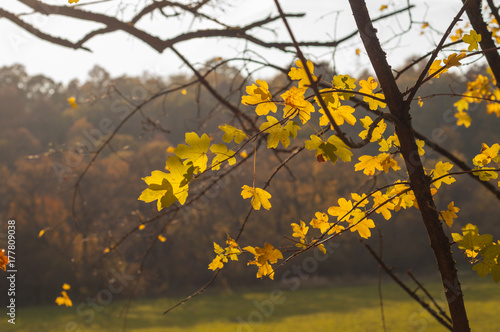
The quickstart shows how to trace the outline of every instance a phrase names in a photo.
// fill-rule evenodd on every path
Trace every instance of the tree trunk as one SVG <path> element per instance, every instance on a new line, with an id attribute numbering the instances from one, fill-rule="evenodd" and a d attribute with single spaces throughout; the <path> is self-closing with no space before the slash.
<path id="1" fill-rule="evenodd" d="M 470 330 L 460 285 L 451 251 L 450 242 L 443 229 L 430 189 L 430 179 L 425 173 L 419 154 L 412 128 L 409 104 L 404 101 L 402 95 L 397 86 L 390 67 L 387 61 L 385 53 L 382 49 L 369 15 L 364 0 L 349 0 L 354 17 L 364 45 L 382 88 L 390 113 L 396 118 L 395 129 L 399 139 L 401 152 L 409 175 L 410 185 L 415 195 L 420 211 L 440 273 L 450 312 L 455 332 L 469 332 Z"/>

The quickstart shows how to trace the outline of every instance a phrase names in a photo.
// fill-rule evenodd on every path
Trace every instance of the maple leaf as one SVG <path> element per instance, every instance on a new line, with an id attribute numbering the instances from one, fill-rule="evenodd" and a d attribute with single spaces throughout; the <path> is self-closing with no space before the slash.
<path id="1" fill-rule="evenodd" d="M 252 198 L 251 202 L 252 206 L 255 210 L 260 210 L 261 206 L 268 210 L 271 208 L 271 204 L 268 200 L 273 196 L 266 191 L 260 188 L 254 188 L 244 185 L 241 194 L 244 199 Z"/>
<path id="2" fill-rule="evenodd" d="M 356 79 L 354 78 L 350 78 L 349 75 L 336 75 L 333 79 L 332 84 L 336 89 L 347 90 L 354 90 L 356 87 L 356 83 L 355 85 Z M 337 93 L 340 98 L 340 99 L 347 100 L 354 96 L 354 93 L 342 92 L 337 92 Z M 359 55 L 360 51 L 361 50 L 357 49 L 357 55 Z"/>
<path id="3" fill-rule="evenodd" d="M 300 59 L 295 62 L 298 68 L 292 67 L 288 75 L 292 80 L 299 80 L 298 85 L 299 88 L 306 87 L 311 85 L 311 83 L 307 75 L 306 71 L 302 62 Z M 313 63 L 307 59 L 306 64 L 312 77 L 314 81 L 315 80 L 318 79 L 313 75 L 314 67 Z"/>
<path id="4" fill-rule="evenodd" d="M 358 209 L 355 209 L 352 213 L 354 218 L 349 221 L 350 227 L 351 232 L 355 232 L 357 231 L 360 237 L 367 239 L 372 235 L 370 229 L 375 227 L 373 220 L 366 218 L 366 213 Z"/>
<path id="5" fill-rule="evenodd" d="M 481 153 L 477 155 L 473 158 L 473 164 L 477 166 L 483 166 L 491 162 L 492 159 L 499 159 L 496 157 L 498 157 L 500 149 L 500 145 L 497 143 L 493 144 L 490 148 L 487 144 L 483 143 L 482 144 Z"/>
<path id="6" fill-rule="evenodd" d="M 290 142 L 290 137 L 295 138 L 297 134 L 297 129 L 300 128 L 296 122 L 292 121 L 288 121 L 286 125 L 282 126 L 277 119 L 272 116 L 267 116 L 268 121 L 262 124 L 259 129 L 268 133 L 269 135 L 267 139 L 267 148 L 277 148 L 280 141 L 285 148 L 289 146 Z"/>
<path id="7" fill-rule="evenodd" d="M 372 94 L 372 91 L 377 88 L 378 84 L 372 76 L 371 76 L 366 80 L 360 80 L 359 85 L 360 83 L 361 89 L 358 91 L 360 92 L 368 94 Z"/>
<path id="8" fill-rule="evenodd" d="M 9 260 L 7 256 L 5 256 L 5 250 L 3 249 L 1 250 L 0 251 L 0 268 L 6 271 L 6 267 L 9 262 Z"/>
<path id="9" fill-rule="evenodd" d="M 383 132 L 384 134 L 386 127 L 387 129 L 387 124 L 382 120 L 377 123 L 377 127 L 374 128 L 370 142 L 374 142 L 382 138 Z M 370 125 L 374 122 L 373 121 L 369 116 L 365 116 L 365 118 L 361 119 L 360 120 L 361 124 L 366 129 L 360 133 L 359 135 L 363 140 L 367 137 Z"/>
<path id="10" fill-rule="evenodd" d="M 348 146 L 343 143 L 340 138 L 334 135 L 330 136 L 327 142 L 324 142 L 322 139 L 315 135 L 311 135 L 309 140 L 305 141 L 305 147 L 309 150 L 315 150 L 315 155 L 314 156 L 329 159 L 334 165 L 338 157 L 345 162 L 351 161 L 351 156 L 353 155 Z"/>
<path id="11" fill-rule="evenodd" d="M 391 201 L 387 201 L 389 200 L 389 196 L 387 195 L 383 195 L 379 190 L 372 195 L 374 201 L 373 208 L 374 208 L 376 213 L 378 214 L 382 214 L 385 219 L 388 220 L 392 217 L 390 210 L 394 210 L 395 206 Z"/>
<path id="12" fill-rule="evenodd" d="M 478 42 L 481 42 L 482 38 L 480 34 L 476 34 L 478 33 L 474 30 L 471 30 L 469 34 L 464 35 L 462 39 L 463 42 L 469 44 L 468 49 L 468 51 L 478 50 Z"/>
<path id="13" fill-rule="evenodd" d="M 453 223 L 453 219 L 459 217 L 455 214 L 461 210 L 457 207 L 454 207 L 454 203 L 452 200 L 452 202 L 448 204 L 447 209 L 446 211 L 441 211 L 441 215 L 445 221 L 448 226 L 451 227 Z"/>
<path id="14" fill-rule="evenodd" d="M 467 129 L 471 124 L 471 119 L 469 115 L 465 112 L 462 112 L 460 111 L 454 114 L 454 115 L 457 119 L 457 125 L 464 125 Z"/>
<path id="15" fill-rule="evenodd" d="M 220 130 L 224 131 L 223 140 L 224 142 L 229 143 L 234 139 L 234 140 L 236 144 L 240 144 L 243 140 L 247 138 L 247 135 L 242 131 L 241 130 L 227 124 L 223 126 L 218 126 Z"/>
<path id="16" fill-rule="evenodd" d="M 353 209 L 353 205 L 351 200 L 347 200 L 344 198 L 339 198 L 338 201 L 339 206 L 332 206 L 328 208 L 328 213 L 329 215 L 337 217 L 338 220 L 347 221 L 351 216 L 351 210 Z"/>
<path id="17" fill-rule="evenodd" d="M 429 76 L 433 76 L 433 74 L 439 71 L 440 72 L 433 77 L 438 78 L 439 78 L 439 76 L 447 71 L 446 65 L 445 68 L 441 70 L 442 66 L 441 65 L 441 60 L 435 60 L 432 64 L 429 69 Z"/>
<path id="18" fill-rule="evenodd" d="M 334 120 L 337 125 L 344 125 L 344 120 L 351 125 L 354 125 L 356 122 L 356 118 L 352 114 L 355 110 L 354 108 L 348 105 L 340 105 L 340 103 L 336 106 L 335 106 L 328 102 L 328 109 Z M 327 116 L 324 110 L 322 108 L 318 111 L 323 114 L 319 121 L 321 126 L 327 125 L 330 121 Z M 333 124 L 332 127 L 333 130 Z"/>
<path id="19" fill-rule="evenodd" d="M 443 61 L 447 68 L 453 67 L 454 66 L 458 66 L 462 65 L 460 62 L 462 59 L 466 57 L 466 54 L 464 53 L 460 53 L 458 56 L 457 53 L 453 53 L 449 55 L 448 58 L 443 60 Z"/>
<path id="20" fill-rule="evenodd" d="M 389 172 L 389 168 L 391 168 L 395 171 L 400 170 L 401 168 L 398 164 L 389 154 L 383 153 L 378 156 L 380 164 L 385 173 L 387 173 Z"/>
<path id="21" fill-rule="evenodd" d="M 298 88 L 292 86 L 290 89 L 281 95 L 283 99 L 285 104 L 284 113 L 284 118 L 288 117 L 291 119 L 298 115 L 301 122 L 304 124 L 311 118 L 310 113 L 315 112 L 315 108 L 309 101 L 305 100 L 304 95 L 306 88 Z"/>
<path id="22" fill-rule="evenodd" d="M 315 218 L 311 219 L 310 225 L 314 228 L 319 229 L 322 234 L 328 231 L 328 234 L 340 233 L 341 231 L 345 229 L 343 226 L 333 224 L 328 222 L 329 219 L 327 213 L 317 212 L 315 214 Z"/>
<path id="23" fill-rule="evenodd" d="M 283 254 L 277 249 L 276 249 L 270 244 L 266 242 L 263 248 L 255 247 L 248 246 L 242 249 L 251 253 L 255 255 L 255 260 L 250 262 L 246 265 L 256 265 L 260 268 L 257 273 L 257 277 L 260 278 L 264 276 L 269 275 L 270 279 L 274 280 L 274 271 L 270 265 L 276 263 L 279 259 L 283 259 Z"/>
<path id="24" fill-rule="evenodd" d="M 242 103 L 245 105 L 257 105 L 256 110 L 257 115 L 261 116 L 263 115 L 267 115 L 270 111 L 274 113 L 277 111 L 277 106 L 272 100 L 272 96 L 269 90 L 267 82 L 260 79 L 256 81 L 257 85 L 253 84 L 246 87 L 247 96 L 242 96 Z"/>
<path id="25" fill-rule="evenodd" d="M 360 162 L 356 164 L 355 165 L 355 171 L 358 171 L 363 170 L 363 173 L 368 176 L 374 175 L 375 171 L 375 169 L 380 170 L 378 171 L 383 170 L 383 166 L 381 164 L 381 160 L 380 156 L 383 155 L 385 160 L 385 153 L 378 156 L 374 156 L 364 155 L 358 158 Z"/>
<path id="26" fill-rule="evenodd" d="M 64 305 L 68 307 L 70 307 L 72 306 L 72 302 L 68 295 L 66 291 L 62 291 L 61 294 L 62 296 L 56 298 L 55 302 L 60 306 L 60 305 Z"/>
<path id="27" fill-rule="evenodd" d="M 476 167 L 472 170 L 478 172 L 473 172 L 474 175 L 478 176 L 481 181 L 489 181 L 490 179 L 494 179 L 498 178 L 498 173 L 494 171 L 491 170 L 491 168 L 488 168 L 488 170 L 485 170 L 481 167 Z"/>
<path id="28" fill-rule="evenodd" d="M 300 224 L 294 223 L 291 224 L 294 233 L 291 236 L 303 239 L 306 237 L 309 227 L 307 227 L 305 223 L 302 221 L 300 221 Z"/>
<path id="29" fill-rule="evenodd" d="M 458 101 L 454 103 L 454 105 L 460 113 L 461 112 L 465 110 L 469 110 L 468 109 L 469 104 L 465 98 L 463 98 Z"/>
<path id="30" fill-rule="evenodd" d="M 223 144 L 222 143 L 218 144 L 215 144 L 210 147 L 211 151 L 216 154 L 212 161 L 212 169 L 215 170 L 219 170 L 222 163 L 222 162 L 226 161 L 230 164 L 228 165 L 233 165 L 236 163 L 236 159 L 234 158 L 235 152 L 231 150 L 227 150 L 229 149 Z"/>
<path id="31" fill-rule="evenodd" d="M 77 107 L 78 109 L 78 104 L 76 102 L 76 98 L 74 97 L 70 97 L 68 98 L 67 99 L 68 103 L 71 107 L 76 109 Z"/>
<path id="32" fill-rule="evenodd" d="M 177 201 L 181 204 L 184 204 L 188 195 L 188 184 L 194 172 L 194 167 L 190 165 L 185 165 L 177 156 L 170 156 L 166 163 L 166 169 L 171 173 L 165 173 L 157 170 L 153 171 L 149 177 L 142 178 L 149 187 L 143 191 L 138 199 L 148 203 L 158 199 L 157 205 L 158 211 L 169 206 Z"/>
<path id="33" fill-rule="evenodd" d="M 445 175 L 449 173 L 448 172 L 453 166 L 452 164 L 447 162 L 443 163 L 444 162 L 439 161 L 436 165 L 433 171 L 433 179 L 435 179 Z M 435 187 L 439 189 L 442 183 L 450 184 L 456 181 L 452 176 L 446 176 L 448 177 L 444 177 L 439 180 L 433 182 Z"/>
<path id="34" fill-rule="evenodd" d="M 181 159 L 187 159 L 187 163 L 192 162 L 192 166 L 197 167 L 196 173 L 206 171 L 208 159 L 207 154 L 210 144 L 210 139 L 208 135 L 204 134 L 200 137 L 196 133 L 192 132 L 185 134 L 185 142 L 191 146 L 183 144 L 179 144 L 175 150 L 175 154 Z"/>

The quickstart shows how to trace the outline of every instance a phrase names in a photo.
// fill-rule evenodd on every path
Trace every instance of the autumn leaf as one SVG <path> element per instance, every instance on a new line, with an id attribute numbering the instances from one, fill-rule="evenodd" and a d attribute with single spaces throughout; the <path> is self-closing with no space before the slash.
<path id="1" fill-rule="evenodd" d="M 303 124 L 307 123 L 310 118 L 310 113 L 315 112 L 315 108 L 309 101 L 305 100 L 304 95 L 306 88 L 299 88 L 292 86 L 290 89 L 281 95 L 283 99 L 285 104 L 284 113 L 284 117 L 291 119 L 298 115 L 300 120 Z"/>
<path id="2" fill-rule="evenodd" d="M 447 174 L 448 174 L 448 172 L 453 166 L 451 163 L 439 161 L 436 165 L 433 171 L 433 179 L 436 179 Z M 449 185 L 454 182 L 457 181 L 451 176 L 446 176 L 438 180 L 433 182 L 434 186 L 439 189 L 441 185 L 441 183 L 444 183 Z"/>
<path id="3" fill-rule="evenodd" d="M 346 229 L 342 226 L 337 224 L 331 223 L 328 222 L 329 218 L 327 214 L 325 213 L 320 212 L 316 212 L 315 214 L 315 218 L 311 219 L 310 225 L 314 228 L 319 229 L 322 234 L 328 231 L 328 234 L 339 233 L 343 230 Z"/>
<path id="4" fill-rule="evenodd" d="M 61 294 L 62 296 L 56 298 L 55 302 L 59 305 L 59 306 L 64 305 L 68 307 L 70 307 L 72 306 L 72 302 L 68 295 L 67 295 L 66 291 L 62 291 Z"/>
<path id="5" fill-rule="evenodd" d="M 285 148 L 289 146 L 290 142 L 290 137 L 295 138 L 297 134 L 297 131 L 300 127 L 296 122 L 292 121 L 288 121 L 286 125 L 282 126 L 277 119 L 272 116 L 267 116 L 268 121 L 262 124 L 259 128 L 262 131 L 264 131 L 269 134 L 267 141 L 267 148 L 277 148 L 280 141 Z"/>
<path id="6" fill-rule="evenodd" d="M 471 30 L 470 33 L 463 36 L 462 41 L 467 44 L 469 44 L 468 49 L 468 51 L 473 51 L 478 49 L 478 43 L 481 42 L 482 38 L 480 34 L 476 34 L 478 33 L 474 30 Z"/>
<path id="7" fill-rule="evenodd" d="M 166 241 L 166 237 L 160 234 L 159 233 L 158 237 L 157 237 L 160 242 L 164 242 Z"/>
<path id="8" fill-rule="evenodd" d="M 276 249 L 270 244 L 266 242 L 263 248 L 255 247 L 248 246 L 242 249 L 254 254 L 255 258 L 253 261 L 248 262 L 248 265 L 255 265 L 259 267 L 257 274 L 257 278 L 260 278 L 264 276 L 269 275 L 269 279 L 274 279 L 274 271 L 270 265 L 276 263 L 279 259 L 283 259 L 282 253 L 277 249 Z"/>
<path id="9" fill-rule="evenodd" d="M 268 200 L 273 196 L 266 191 L 260 188 L 254 188 L 244 185 L 241 194 L 244 199 L 251 198 L 251 202 L 252 206 L 255 210 L 260 210 L 261 206 L 268 210 L 271 208 L 271 204 Z"/>
<path id="10" fill-rule="evenodd" d="M 433 76 L 435 73 L 439 71 L 440 72 L 433 77 L 438 78 L 439 78 L 439 76 L 447 71 L 446 65 L 445 68 L 441 70 L 441 68 L 444 66 L 441 66 L 441 60 L 435 60 L 432 64 L 429 69 L 429 76 Z"/>
<path id="11" fill-rule="evenodd" d="M 185 134 L 185 142 L 190 145 L 179 144 L 175 150 L 175 154 L 181 159 L 187 159 L 186 162 L 192 162 L 192 165 L 198 169 L 194 172 L 202 172 L 206 171 L 208 159 L 207 154 L 210 144 L 210 139 L 208 135 L 204 134 L 200 137 L 196 133 L 192 132 Z"/>
<path id="12" fill-rule="evenodd" d="M 382 214 L 385 219 L 385 220 L 389 220 L 392 216 L 390 210 L 394 210 L 395 206 L 393 202 L 389 200 L 390 196 L 382 194 L 379 190 L 372 195 L 374 203 L 373 204 L 373 208 L 377 214 Z"/>
<path id="13" fill-rule="evenodd" d="M 307 227 L 305 223 L 302 221 L 300 221 L 300 224 L 294 223 L 291 224 L 292 228 L 293 228 L 293 232 L 292 236 L 295 237 L 302 239 L 306 239 L 305 238 L 308 232 L 309 227 Z"/>
<path id="14" fill-rule="evenodd" d="M 449 55 L 448 58 L 443 60 L 443 61 L 447 68 L 449 68 L 455 66 L 461 66 L 461 65 L 460 61 L 467 56 L 466 55 L 465 53 L 460 53 L 458 56 L 457 53 L 453 53 Z"/>
<path id="15" fill-rule="evenodd" d="M 75 3 L 75 4 L 79 2 L 79 0 L 68 0 L 69 4 L 71 4 Z"/>
<path id="16" fill-rule="evenodd" d="M 457 119 L 457 125 L 464 125 L 467 129 L 471 124 L 471 119 L 469 115 L 465 112 L 460 111 L 454 114 L 454 115 Z"/>
<path id="17" fill-rule="evenodd" d="M 223 141 L 227 143 L 231 143 L 233 138 L 236 144 L 240 144 L 242 141 L 246 139 L 247 135 L 242 131 L 241 130 L 227 124 L 223 126 L 222 125 L 218 128 L 224 132 L 223 139 L 222 137 Z"/>
<path id="18" fill-rule="evenodd" d="M 64 290 L 69 290 L 71 287 L 69 284 L 65 283 L 64 283 L 62 287 Z"/>
<path id="19" fill-rule="evenodd" d="M 257 85 L 254 84 L 246 87 L 247 96 L 242 96 L 242 103 L 245 105 L 257 105 L 256 110 L 257 115 L 261 116 L 266 115 L 270 112 L 276 113 L 277 107 L 272 100 L 272 96 L 269 90 L 268 83 L 264 80 L 256 80 Z"/>
<path id="20" fill-rule="evenodd" d="M 373 220 L 366 218 L 366 213 L 358 209 L 355 209 L 352 213 L 353 219 L 349 220 L 350 228 L 351 233 L 357 231 L 360 237 L 367 239 L 372 235 L 370 229 L 375 227 Z"/>
<path id="21" fill-rule="evenodd" d="M 448 204 L 447 209 L 446 211 L 441 211 L 441 215 L 449 227 L 452 227 L 453 223 L 453 219 L 459 217 L 455 214 L 461 210 L 459 208 L 454 206 L 454 202 L 452 200 L 452 202 Z"/>
<path id="22" fill-rule="evenodd" d="M 77 107 L 78 109 L 78 104 L 76 102 L 76 98 L 74 97 L 70 97 L 68 98 L 67 99 L 68 103 L 71 107 L 76 109 Z"/>
<path id="23" fill-rule="evenodd" d="M 219 170 L 222 163 L 222 162 L 226 161 L 230 164 L 228 165 L 233 165 L 236 163 L 236 159 L 234 158 L 235 152 L 231 150 L 227 150 L 229 149 L 223 144 L 222 143 L 218 144 L 215 144 L 210 147 L 211 151 L 216 154 L 212 161 L 212 169 L 215 170 Z"/>
<path id="24" fill-rule="evenodd" d="M 339 206 L 332 206 L 328 208 L 328 213 L 329 215 L 337 217 L 338 220 L 347 221 L 351 216 L 351 210 L 353 209 L 353 205 L 351 201 L 344 198 L 339 198 L 338 201 Z"/>
<path id="25" fill-rule="evenodd" d="M 295 62 L 298 68 L 293 67 L 290 69 L 289 76 L 292 80 L 299 80 L 298 85 L 299 88 L 311 86 L 311 83 L 307 75 L 306 71 L 302 62 L 300 59 Z M 313 63 L 307 59 L 306 64 L 308 69 L 312 76 L 313 80 L 317 80 L 316 76 L 313 75 L 314 67 Z"/>
<path id="26" fill-rule="evenodd" d="M 383 121 L 385 120 L 382 120 L 377 123 L 377 125 L 374 129 L 371 137 L 370 142 L 374 142 L 380 139 L 385 131 L 387 127 L 387 124 Z M 360 133 L 359 135 L 363 140 L 367 137 L 369 130 L 370 127 L 373 122 L 373 121 L 369 116 L 365 116 L 365 118 L 361 119 L 360 120 L 361 124 L 366 129 Z"/>
<path id="27" fill-rule="evenodd" d="M 355 171 L 358 171 L 363 170 L 363 173 L 368 176 L 374 175 L 376 169 L 380 171 L 383 170 L 383 166 L 381 164 L 381 160 L 380 155 L 378 156 L 374 156 L 364 155 L 358 158 L 360 162 L 356 164 L 355 165 Z M 381 155 L 385 155 L 387 154 L 383 154 Z"/>
<path id="28" fill-rule="evenodd" d="M 493 144 L 490 148 L 487 144 L 483 143 L 482 144 L 481 153 L 477 155 L 473 158 L 473 164 L 476 166 L 483 166 L 489 163 L 494 159 L 498 159 L 500 149 L 500 145 L 497 143 Z"/>

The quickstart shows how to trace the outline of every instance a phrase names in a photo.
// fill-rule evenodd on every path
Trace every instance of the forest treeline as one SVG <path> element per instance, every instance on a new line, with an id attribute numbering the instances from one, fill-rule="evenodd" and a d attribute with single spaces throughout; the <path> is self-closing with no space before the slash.
<path id="1" fill-rule="evenodd" d="M 218 139 L 217 123 L 233 123 L 231 115 L 220 108 L 215 100 L 199 87 L 176 88 L 194 79 L 180 75 L 162 78 L 146 73 L 140 77 L 111 77 L 104 69 L 97 66 L 91 70 L 85 82 L 73 81 L 65 85 L 41 75 L 29 76 L 22 65 L 0 68 L 0 224 L 5 226 L 8 219 L 16 220 L 18 304 L 23 305 L 53 303 L 63 283 L 72 284 L 72 298 L 76 300 L 92 297 L 121 271 L 133 273 L 142 267 L 141 283 L 134 291 L 138 296 L 162 296 L 196 288 L 207 282 L 211 275 L 207 267 L 213 257 L 213 242 L 222 242 L 228 234 L 237 233 L 249 205 L 239 195 L 242 185 L 250 182 L 253 176 L 252 163 L 245 163 L 197 202 L 178 214 L 167 228 L 161 218 L 138 231 L 143 221 L 157 213 L 155 205 L 136 200 L 144 188 L 143 178 L 153 169 L 162 169 L 169 154 L 167 150 L 183 141 L 186 131 L 210 132 Z M 371 181 L 352 173 L 353 164 L 319 162 L 312 164 L 304 160 L 314 158 L 313 152 L 305 150 L 290 162 L 294 171 L 281 171 L 270 187 L 273 197 L 273 209 L 252 215 L 260 222 L 250 220 L 239 244 L 251 238 L 252 243 L 290 233 L 290 224 L 303 219 L 307 224 L 315 211 L 336 203 L 338 198 L 384 185 L 387 180 L 385 173 L 379 174 Z M 425 106 L 414 122 L 419 131 L 466 161 L 480 152 L 482 142 L 491 145 L 498 140 L 498 119 L 480 107 L 469 111 L 474 125 L 469 128 L 457 127 L 452 106 L 458 98 L 445 95 L 453 91 L 460 93 L 466 79 L 474 78 L 482 69 L 471 66 L 467 72 L 448 73 L 424 86 L 420 94 Z M 435 262 L 417 212 L 402 210 L 388 222 L 378 215 L 373 218 L 382 236 L 373 236 L 369 242 L 377 249 L 382 238 L 384 259 L 398 274 L 410 269 L 421 275 L 435 271 Z M 469 222 L 478 225 L 483 233 L 500 233 L 499 208 L 494 196 L 467 176 L 461 176 L 452 190 L 442 189 L 437 203 L 453 201 L 462 209 L 453 227 L 456 231 Z M 340 281 L 376 276 L 378 265 L 354 235 L 336 239 L 338 248 L 312 274 L 316 280 Z M 128 120 L 104 149 L 81 182 L 73 212 L 73 195 L 76 181 L 102 143 L 133 109 L 132 103 L 137 103 L 166 88 L 176 90 L 151 102 Z M 236 288 L 264 282 L 255 278 L 255 271 L 244 262 L 232 262 L 217 281 L 219 286 Z M 244 86 L 248 84 L 235 68 L 224 66 L 208 76 L 222 93 L 232 86 Z M 280 156 L 259 150 L 261 172 L 256 176 L 264 182 L 279 162 Z M 441 156 L 426 145 L 425 163 L 431 168 Z M 413 80 L 414 69 L 399 80 L 400 87 Z M 279 75 L 269 80 L 271 87 L 285 80 Z M 466 261 L 457 253 L 458 265 L 469 271 Z M 75 109 L 67 100 L 73 96 L 79 106 Z M 159 233 L 167 239 L 151 245 Z M 238 101 L 242 95 L 232 94 L 226 97 Z M 116 249 L 112 247 L 136 228 Z M 286 266 L 277 275 L 275 283 L 279 283 Z M 290 240 L 283 237 L 281 245 L 290 245 Z M 289 265 L 298 264 L 306 257 L 302 256 Z M 7 279 L 1 278 L 0 288 L 4 289 Z M 313 134 L 303 130 L 304 139 Z M 0 247 L 4 246 L 5 237 L 0 237 Z M 143 263 L 142 258 L 148 250 L 150 254 Z M 132 291 L 130 286 L 121 295 L 126 295 Z"/>

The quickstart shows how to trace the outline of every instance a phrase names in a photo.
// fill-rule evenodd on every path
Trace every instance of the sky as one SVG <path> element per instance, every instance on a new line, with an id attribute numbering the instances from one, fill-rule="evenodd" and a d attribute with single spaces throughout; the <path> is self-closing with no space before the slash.
<path id="1" fill-rule="evenodd" d="M 114 76 L 129 75 L 139 75 L 146 71 L 159 76 L 190 72 L 168 48 L 161 55 L 141 41 L 122 32 L 116 32 L 96 37 L 85 44 L 92 52 L 64 48 L 39 39 L 23 30 L 4 18 L 0 18 L 0 67 L 17 63 L 23 64 L 31 75 L 42 74 L 64 83 L 76 78 L 82 81 L 87 78 L 89 70 L 96 65 L 103 67 Z M 439 32 L 444 32 L 461 6 L 460 0 L 427 1 L 412 0 L 416 7 L 413 11 L 413 20 L 421 23 L 414 24 L 411 32 L 400 39 L 393 36 L 409 26 L 408 14 L 404 14 L 376 25 L 380 39 L 385 42 L 384 47 L 388 54 L 389 61 L 397 67 L 403 65 L 410 55 L 416 55 L 428 52 L 438 42 Z M 355 30 L 355 25 L 347 0 L 318 0 L 307 2 L 300 0 L 281 0 L 285 12 L 306 13 L 306 18 L 289 19 L 298 40 L 330 40 L 340 38 Z M 229 58 L 240 55 L 247 44 L 236 39 L 206 38 L 200 40 L 186 41 L 177 45 L 177 49 L 194 63 L 202 63 L 214 57 Z M 312 48 L 303 50 L 312 61 L 325 60 L 336 64 L 338 72 L 354 75 L 370 67 L 364 51 L 357 57 L 354 50 L 362 47 L 358 36 L 343 45 L 332 55 L 330 49 Z M 232 1 L 226 0 L 227 5 L 207 12 L 216 16 L 220 20 L 233 25 L 239 26 L 277 13 L 273 0 Z M 74 41 L 100 25 L 54 15 L 46 16 L 37 14 L 20 16 L 45 32 Z M 192 27 L 199 28 L 215 27 L 194 22 L 188 16 L 183 20 L 172 19 L 166 20 L 160 14 L 144 17 L 137 26 L 155 35 L 165 38 L 174 36 Z M 80 0 L 78 5 L 83 5 L 82 9 L 102 12 L 110 15 L 116 13 L 120 4 L 122 17 L 129 18 L 136 9 L 135 5 L 153 2 L 150 0 L 112 0 L 96 5 L 86 5 L 95 0 Z M 408 0 L 368 0 L 370 14 L 374 17 L 405 7 Z M 260 29 L 253 30 L 259 37 L 271 41 L 290 41 L 282 22 L 278 21 L 269 26 L 270 30 Z M 283 55 L 278 52 L 250 45 L 257 55 L 272 59 L 277 64 L 285 66 L 292 61 L 294 55 Z M 0 2 L 0 8 L 17 13 L 30 13 L 29 9 L 13 0 Z M 67 0 L 46 0 L 47 4 L 68 5 Z M 432 25 L 424 30 L 425 34 L 420 34 L 422 23 L 428 21 Z M 381 5 L 388 5 L 388 9 L 380 11 Z M 272 75 L 272 72 L 262 72 L 263 76 Z"/>

